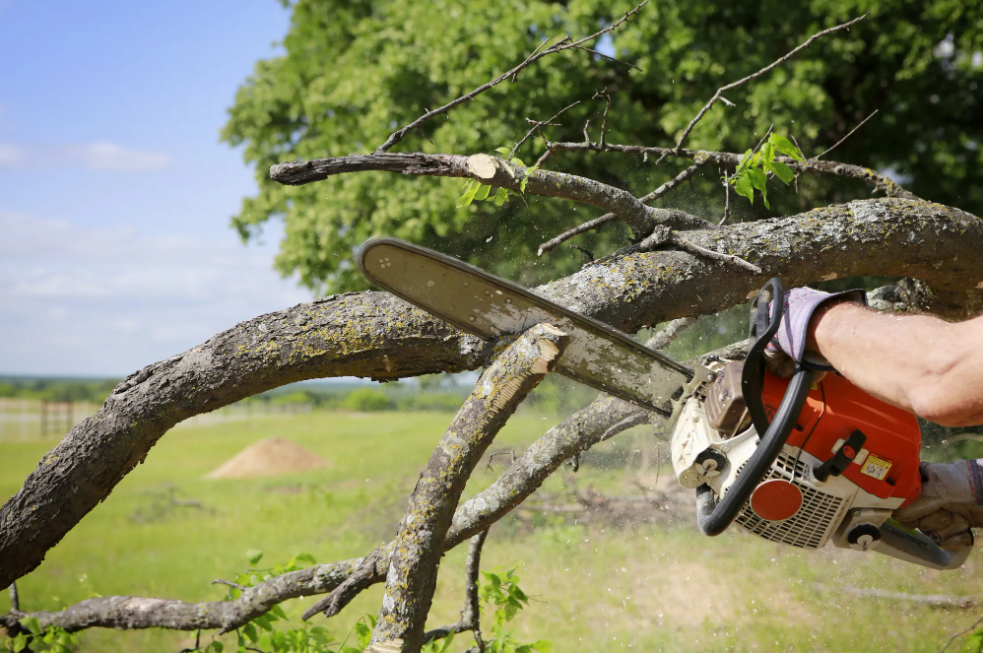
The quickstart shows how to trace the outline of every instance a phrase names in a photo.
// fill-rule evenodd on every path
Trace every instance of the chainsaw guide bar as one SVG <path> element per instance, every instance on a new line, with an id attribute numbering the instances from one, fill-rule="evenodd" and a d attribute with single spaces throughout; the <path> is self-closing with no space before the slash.
<path id="1" fill-rule="evenodd" d="M 484 340 L 492 340 L 521 332 L 539 323 L 547 323 L 567 333 L 571 341 L 555 367 L 556 372 L 607 393 L 669 417 L 673 411 L 673 400 L 678 400 L 693 380 L 694 370 L 652 350 L 610 326 L 574 312 L 536 295 L 527 289 L 448 256 L 392 238 L 374 238 L 362 244 L 357 257 L 361 270 L 372 282 L 420 308 Z"/>

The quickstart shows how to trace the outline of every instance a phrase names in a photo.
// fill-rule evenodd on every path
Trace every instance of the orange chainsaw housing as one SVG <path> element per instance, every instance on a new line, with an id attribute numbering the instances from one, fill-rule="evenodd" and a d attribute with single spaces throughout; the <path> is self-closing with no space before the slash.
<path id="1" fill-rule="evenodd" d="M 838 374 L 830 372 L 810 392 L 786 444 L 799 448 L 823 461 L 827 461 L 855 430 L 859 430 L 868 438 L 852 464 L 843 472 L 843 476 L 867 492 L 881 498 L 902 497 L 906 505 L 918 497 L 921 489 L 919 467 L 921 444 L 920 430 L 915 416 L 871 396 Z M 768 418 L 772 419 L 781 401 L 789 382 L 766 370 L 762 398 Z"/>

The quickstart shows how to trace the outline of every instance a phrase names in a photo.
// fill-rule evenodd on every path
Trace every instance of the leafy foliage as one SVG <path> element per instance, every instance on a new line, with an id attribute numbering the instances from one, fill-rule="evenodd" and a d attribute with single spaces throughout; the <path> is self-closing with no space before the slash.
<path id="1" fill-rule="evenodd" d="M 59 627 L 41 628 L 38 619 L 33 617 L 28 617 L 18 620 L 25 630 L 19 633 L 12 639 L 7 639 L 4 644 L 4 650 L 13 653 L 19 653 L 23 651 L 63 653 L 71 653 L 78 650 L 80 644 L 75 635 Z"/>
<path id="2" fill-rule="evenodd" d="M 767 140 L 757 152 L 750 149 L 746 151 L 732 176 L 728 178 L 728 183 L 733 186 L 738 194 L 744 196 L 753 204 L 755 190 L 759 191 L 766 207 L 770 207 L 767 196 L 767 177 L 770 172 L 787 186 L 796 178 L 791 169 L 784 163 L 776 158 L 776 154 L 781 154 L 800 162 L 805 160 L 798 147 L 785 137 L 771 132 Z"/>
<path id="3" fill-rule="evenodd" d="M 518 613 L 529 605 L 529 598 L 519 586 L 520 579 L 513 568 L 505 571 L 497 570 L 482 572 L 485 581 L 480 588 L 480 596 L 486 607 L 495 606 L 491 632 L 493 637 L 486 641 L 486 652 L 491 653 L 531 653 L 535 651 L 542 653 L 548 653 L 553 650 L 553 644 L 547 640 L 541 640 L 531 643 L 521 643 L 514 640 L 511 631 L 507 630 L 507 624 L 513 620 Z"/>
<path id="4" fill-rule="evenodd" d="M 548 57 L 501 85 L 410 133 L 395 150 L 473 154 L 518 141 L 527 130 L 526 117 L 541 119 L 603 87 L 613 96 L 607 141 L 669 145 L 718 87 L 770 64 L 814 32 L 868 12 L 872 15 L 846 33 L 822 39 L 774 71 L 727 94 L 737 107 L 717 106 L 705 116 L 687 142 L 691 147 L 737 151 L 758 140 L 772 122 L 780 133 L 793 134 L 809 155 L 831 146 L 875 108 L 881 112 L 835 151 L 837 159 L 896 172 L 917 195 L 983 213 L 983 93 L 983 68 L 976 53 L 983 50 L 980 4 L 949 0 L 834 0 L 823 2 L 669 0 L 651 4 L 612 34 L 608 49 L 643 72 L 578 51 Z M 284 219 L 285 235 L 276 265 L 283 274 L 297 274 L 305 285 L 328 292 L 366 287 L 350 260 L 350 251 L 370 235 L 387 234 L 430 246 L 529 284 L 576 270 L 581 256 L 565 249 L 536 262 L 538 243 L 596 215 L 595 211 L 533 196 L 522 202 L 478 201 L 479 188 L 468 205 L 453 211 L 461 181 L 365 172 L 298 187 L 283 187 L 268 179 L 269 166 L 282 161 L 371 152 L 397 128 L 498 75 L 526 57 L 546 37 L 588 35 L 635 5 L 635 0 L 506 1 L 491 3 L 401 0 L 295 0 L 283 54 L 260 62 L 239 90 L 222 135 L 255 167 L 258 192 L 245 200 L 233 223 L 245 239 L 257 234 L 269 219 Z M 689 162 L 670 161 L 656 169 L 635 157 L 610 154 L 557 153 L 549 166 L 646 194 Z M 589 118 L 595 140 L 605 101 L 584 102 L 563 114 L 562 125 L 543 128 L 550 140 L 581 140 Z M 723 206 L 713 170 L 696 177 L 694 193 L 674 192 L 671 204 L 700 215 L 718 215 Z M 777 211 L 788 201 L 794 209 L 832 196 L 842 200 L 867 193 L 859 182 L 835 185 L 800 184 L 800 197 L 778 192 L 767 198 Z M 626 230 L 614 225 L 576 240 L 591 251 L 606 252 L 625 242 Z M 770 214 L 761 203 L 741 206 L 735 218 L 750 219 Z M 543 153 L 543 142 L 531 138 L 516 155 L 527 158 Z"/>

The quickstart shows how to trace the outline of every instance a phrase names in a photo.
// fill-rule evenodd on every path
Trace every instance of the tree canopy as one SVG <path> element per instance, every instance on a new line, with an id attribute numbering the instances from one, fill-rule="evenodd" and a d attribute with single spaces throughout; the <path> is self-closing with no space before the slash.
<path id="1" fill-rule="evenodd" d="M 525 119 L 545 120 L 576 100 L 582 101 L 543 130 L 551 141 L 582 141 L 587 120 L 591 140 L 598 140 L 606 100 L 593 94 L 605 90 L 612 98 L 606 142 L 672 146 L 689 121 L 721 85 L 752 73 L 787 53 L 807 35 L 870 11 L 870 17 L 836 38 L 820 40 L 777 69 L 725 95 L 735 107 L 715 106 L 690 135 L 689 147 L 741 152 L 754 145 L 769 127 L 795 138 L 808 158 L 833 145 L 876 109 L 880 112 L 837 149 L 835 159 L 890 171 L 917 195 L 977 213 L 983 212 L 983 121 L 979 85 L 983 78 L 983 12 L 980 2 L 856 0 L 798 3 L 775 0 L 725 2 L 669 0 L 651 4 L 595 46 L 640 70 L 581 50 L 566 50 L 523 70 L 515 84 L 507 82 L 417 129 L 393 150 L 470 154 L 514 146 L 531 127 Z M 285 221 L 285 235 L 276 264 L 283 275 L 298 274 L 303 284 L 322 292 L 358 289 L 365 283 L 350 264 L 352 249 L 370 235 L 389 234 L 430 246 L 532 284 L 576 270 L 583 258 L 563 249 L 536 261 L 537 244 L 598 214 L 587 209 L 532 197 L 500 207 L 484 201 L 456 210 L 460 179 L 423 179 L 377 172 L 333 177 L 317 185 L 288 187 L 269 180 L 268 169 L 284 161 L 373 152 L 393 130 L 521 63 L 546 37 L 587 36 L 624 14 L 635 2 L 589 0 L 470 3 L 459 0 L 296 0 L 282 55 L 261 62 L 239 90 L 223 135 L 256 169 L 258 193 L 246 199 L 232 222 L 245 239 L 252 237 L 272 218 Z M 680 171 L 681 163 L 614 154 L 558 152 L 545 166 L 609 183 L 642 196 Z M 771 210 L 742 201 L 734 217 L 746 220 L 798 211 L 819 201 L 842 201 L 867 194 L 861 183 L 805 182 L 795 191 L 777 189 Z M 724 203 L 716 168 L 708 165 L 695 180 L 700 192 L 672 197 L 673 204 L 705 218 L 720 214 Z M 611 225 L 574 241 L 602 253 L 625 241 L 625 227 Z M 529 166 L 545 149 L 543 142 L 531 137 L 516 154 Z"/>

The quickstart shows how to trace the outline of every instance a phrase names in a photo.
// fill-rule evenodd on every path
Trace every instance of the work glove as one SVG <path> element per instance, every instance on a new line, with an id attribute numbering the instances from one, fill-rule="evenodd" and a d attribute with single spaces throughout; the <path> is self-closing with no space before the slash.
<path id="1" fill-rule="evenodd" d="M 825 358 L 815 352 L 805 350 L 810 320 L 818 309 L 838 301 L 853 301 L 866 306 L 866 296 L 863 290 L 853 290 L 831 294 L 806 287 L 798 287 L 785 293 L 785 306 L 780 325 L 775 337 L 767 345 L 764 354 L 766 364 L 770 370 L 779 376 L 786 378 L 791 376 L 797 362 L 810 369 L 829 372 L 833 369 Z M 769 308 L 770 315 L 774 309 L 774 301 Z"/>
<path id="2" fill-rule="evenodd" d="M 892 516 L 906 528 L 920 530 L 934 539 L 944 550 L 954 551 L 973 545 L 972 527 L 983 527 L 983 459 L 958 461 L 953 463 L 921 463 L 922 488 L 919 497 L 909 505 L 894 512 Z"/>

